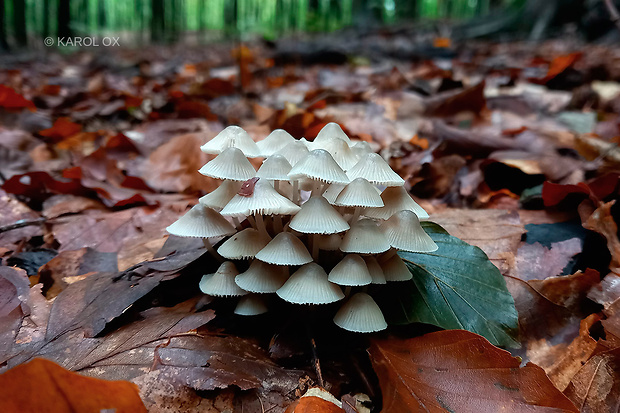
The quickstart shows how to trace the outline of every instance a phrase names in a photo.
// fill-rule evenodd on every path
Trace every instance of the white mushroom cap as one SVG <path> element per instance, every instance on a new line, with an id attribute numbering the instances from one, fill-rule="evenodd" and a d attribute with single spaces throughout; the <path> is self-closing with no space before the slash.
<path id="1" fill-rule="evenodd" d="M 331 234 L 319 235 L 318 240 L 319 249 L 329 251 L 335 251 L 339 250 L 342 240 L 341 236 L 336 233 L 335 234 Z"/>
<path id="2" fill-rule="evenodd" d="M 372 278 L 364 261 L 358 254 L 347 254 L 330 272 L 328 278 L 330 282 L 340 285 L 349 286 L 361 286 L 371 284 Z"/>
<path id="3" fill-rule="evenodd" d="M 414 212 L 408 210 L 404 210 L 396 213 L 389 219 L 381 224 L 381 229 L 387 238 L 391 246 L 398 249 L 411 252 L 432 252 L 438 249 L 437 245 L 421 226 L 418 217 Z"/>
<path id="4" fill-rule="evenodd" d="M 199 203 L 201 204 L 219 211 L 234 197 L 241 187 L 241 182 L 238 181 L 224 180 L 216 189 L 200 198 Z"/>
<path id="5" fill-rule="evenodd" d="M 184 237 L 206 238 L 224 236 L 234 234 L 236 230 L 222 215 L 216 211 L 201 204 L 198 204 L 193 207 L 184 215 L 172 224 L 166 228 L 167 232 L 173 235 Z"/>
<path id="6" fill-rule="evenodd" d="M 335 209 L 321 196 L 313 196 L 303 204 L 300 211 L 292 219 L 289 224 L 289 227 L 297 232 L 311 234 L 331 234 L 345 231 L 349 229 L 349 225 Z"/>
<path id="7" fill-rule="evenodd" d="M 322 267 L 315 263 L 311 262 L 303 266 L 298 270 L 292 274 L 288 281 L 276 292 L 279 297 L 288 302 L 299 304 L 328 304 L 343 299 L 344 295 L 340 287 L 328 281 L 328 277 Z"/>
<path id="8" fill-rule="evenodd" d="M 375 186 L 371 184 L 364 178 L 356 178 L 343 189 L 339 194 L 334 203 L 335 205 L 340 206 L 363 207 L 379 207 L 383 206 L 383 201 Z"/>
<path id="9" fill-rule="evenodd" d="M 318 145 L 336 139 L 342 140 L 349 145 L 351 144 L 351 140 L 342 129 L 339 124 L 334 122 L 330 122 L 323 127 L 319 132 L 314 140 L 314 144 Z"/>
<path id="10" fill-rule="evenodd" d="M 236 284 L 244 290 L 256 293 L 272 293 L 279 289 L 285 283 L 288 278 L 288 268 L 285 266 L 279 266 L 268 264 L 258 260 L 253 260 L 248 270 L 236 276 L 235 280 Z"/>
<path id="11" fill-rule="evenodd" d="M 315 149 L 323 149 L 329 152 L 340 167 L 345 171 L 354 166 L 358 161 L 359 157 L 354 154 L 344 140 L 338 139 L 333 139 L 323 142 L 315 143 Z"/>
<path id="12" fill-rule="evenodd" d="M 388 186 L 400 186 L 404 185 L 404 180 L 395 172 L 391 168 L 388 164 L 379 154 L 373 153 L 369 153 L 360 158 L 357 164 L 347 171 L 347 175 L 351 181 L 359 177 L 366 178 L 370 183 Z"/>
<path id="13" fill-rule="evenodd" d="M 374 256 L 365 256 L 363 258 L 367 266 L 370 275 L 372 279 L 372 284 L 386 284 L 385 276 L 382 269 L 377 260 Z"/>
<path id="14" fill-rule="evenodd" d="M 249 294 L 242 297 L 239 301 L 234 311 L 235 314 L 245 316 L 250 316 L 259 315 L 267 312 L 268 309 L 263 299 L 260 295 L 254 294 Z"/>
<path id="15" fill-rule="evenodd" d="M 361 219 L 351 225 L 351 229 L 344 236 L 340 249 L 341 251 L 350 253 L 375 254 L 384 252 L 390 249 L 390 244 L 377 225 L 374 221 L 367 219 Z"/>
<path id="16" fill-rule="evenodd" d="M 309 152 L 315 149 L 319 149 L 315 144 L 313 141 L 309 141 L 304 137 L 303 137 L 299 139 L 299 142 L 301 142 L 305 145 Z"/>
<path id="17" fill-rule="evenodd" d="M 253 158 L 260 156 L 260 151 L 257 145 L 245 130 L 238 126 L 233 125 L 226 128 L 212 139 L 200 147 L 201 151 L 208 154 L 219 154 L 228 148 L 232 147 L 237 148 L 242 152 L 244 156 Z"/>
<path id="18" fill-rule="evenodd" d="M 364 211 L 364 215 L 373 218 L 386 220 L 396 213 L 402 210 L 409 210 L 414 212 L 420 220 L 428 219 L 429 217 L 428 213 L 419 205 L 412 198 L 404 187 L 400 186 L 398 187 L 388 187 L 382 192 L 381 197 L 384 203 L 384 207 L 380 208 L 369 208 Z"/>
<path id="19" fill-rule="evenodd" d="M 413 278 L 411 273 L 404 262 L 404 261 L 396 254 L 389 259 L 381 264 L 384 275 L 387 282 L 400 281 L 407 281 Z"/>
<path id="20" fill-rule="evenodd" d="M 306 156 L 309 152 L 308 148 L 301 141 L 295 140 L 294 142 L 290 143 L 280 150 L 275 153 L 284 156 L 291 165 L 294 166 Z"/>
<path id="21" fill-rule="evenodd" d="M 226 179 L 236 181 L 245 181 L 253 177 L 256 172 L 252 165 L 239 149 L 230 147 L 226 149 L 213 159 L 205 164 L 199 171 L 202 175 L 218 179 Z"/>
<path id="22" fill-rule="evenodd" d="M 337 184 L 333 183 L 335 184 L 330 184 L 325 190 L 322 195 L 330 204 L 335 204 L 336 200 L 338 196 L 344 189 L 347 185 L 343 184 Z"/>
<path id="23" fill-rule="evenodd" d="M 262 236 L 258 230 L 251 228 L 246 228 L 228 239 L 217 250 L 222 257 L 233 260 L 253 258 L 258 252 L 268 244 L 270 240 L 268 237 Z"/>
<path id="24" fill-rule="evenodd" d="M 280 265 L 302 265 L 311 262 L 312 258 L 306 247 L 301 240 L 294 235 L 288 232 L 282 232 L 273 237 L 275 238 L 256 254 L 257 259 L 271 264 Z"/>
<path id="25" fill-rule="evenodd" d="M 261 156 L 266 157 L 272 155 L 290 143 L 295 141 L 291 134 L 283 129 L 277 129 L 272 132 L 264 139 L 260 141 L 256 142 L 256 146 L 258 146 Z"/>
<path id="26" fill-rule="evenodd" d="M 268 157 L 263 163 L 256 173 L 257 177 L 269 180 L 281 180 L 288 181 L 288 174 L 292 167 L 285 157 L 281 155 L 275 154 Z"/>
<path id="27" fill-rule="evenodd" d="M 315 149 L 305 156 L 304 158 L 294 165 L 288 175 L 289 179 L 299 179 L 305 177 L 311 178 L 322 182 L 347 184 L 350 181 L 345 173 L 336 162 L 329 152 L 321 149 Z"/>
<path id="28" fill-rule="evenodd" d="M 231 261 L 224 261 L 214 274 L 207 274 L 203 276 L 199 284 L 200 290 L 204 293 L 213 296 L 227 297 L 228 296 L 241 296 L 248 293 L 242 289 L 234 282 L 238 272 L 235 266 Z"/>
<path id="29" fill-rule="evenodd" d="M 225 216 L 234 216 L 259 214 L 266 215 L 278 214 L 289 215 L 297 213 L 301 208 L 285 197 L 279 194 L 269 182 L 263 179 L 259 179 L 255 184 L 253 192 L 250 196 L 235 195 L 220 213 Z"/>
<path id="30" fill-rule="evenodd" d="M 356 141 L 350 145 L 351 152 L 358 157 L 358 159 L 368 153 L 372 153 L 373 151 L 372 147 L 371 146 L 368 142 L 364 141 Z"/>
<path id="31" fill-rule="evenodd" d="M 334 318 L 334 323 L 345 330 L 361 333 L 369 333 L 383 330 L 387 328 L 387 324 L 383 315 L 379 307 L 369 294 L 361 292 L 354 295 L 339 309 Z"/>

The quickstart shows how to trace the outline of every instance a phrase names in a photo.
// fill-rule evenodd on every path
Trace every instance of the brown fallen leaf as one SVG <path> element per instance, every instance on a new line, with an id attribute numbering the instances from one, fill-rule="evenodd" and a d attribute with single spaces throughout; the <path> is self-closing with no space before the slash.
<path id="1" fill-rule="evenodd" d="M 516 277 L 527 281 L 535 279 L 541 280 L 559 275 L 574 256 L 582 251 L 582 241 L 576 237 L 568 240 L 552 243 L 550 248 L 544 246 L 537 242 L 532 244 L 522 243 L 519 247 L 515 259 L 515 265 L 514 270 L 510 274 Z"/>
<path id="2" fill-rule="evenodd" d="M 6 357 L 14 341 L 20 326 L 24 317 L 30 313 L 31 307 L 29 304 L 29 281 L 25 271 L 18 268 L 0 266 L 0 359 Z"/>
<path id="3" fill-rule="evenodd" d="M 618 237 L 618 228 L 610 210 L 615 203 L 613 200 L 603 204 L 596 209 L 584 224 L 585 228 L 598 232 L 606 238 L 607 242 L 607 246 L 611 255 L 610 269 L 615 272 L 620 272 L 620 241 Z"/>
<path id="4" fill-rule="evenodd" d="M 433 333 L 407 340 L 399 340 L 394 338 L 371 341 L 370 356 L 378 376 L 383 395 L 383 412 L 443 412 L 448 411 L 493 412 L 553 411 L 564 412 L 578 412 L 574 405 L 554 387 L 541 368 L 531 363 L 519 369 L 520 361 L 507 352 L 493 346 L 481 336 L 462 330 L 451 330 Z"/>
<path id="5" fill-rule="evenodd" d="M 427 116 L 448 117 L 453 116 L 461 112 L 473 112 L 478 117 L 486 107 L 486 102 L 484 92 L 485 82 L 483 81 L 476 85 L 462 90 L 450 91 L 444 92 L 425 100 L 426 109 L 423 114 Z"/>
<path id="6" fill-rule="evenodd" d="M 529 284 L 541 294 L 554 303 L 573 310 L 574 312 L 578 312 L 580 307 L 588 292 L 595 285 L 600 281 L 600 276 L 597 270 L 588 269 L 584 272 L 579 271 L 571 275 L 550 277 L 543 280 L 530 280 Z"/>
<path id="7" fill-rule="evenodd" d="M 134 413 L 147 412 L 138 394 L 137 386 L 128 382 L 101 380 L 83 376 L 66 370 L 60 366 L 48 360 L 38 358 L 28 363 L 16 367 L 0 375 L 0 410 L 4 412 L 48 412 L 52 413 L 71 412 L 99 412 L 105 410 L 112 410 L 118 413 Z"/>
<path id="8" fill-rule="evenodd" d="M 286 409 L 285 413 L 343 413 L 346 411 L 342 409 L 341 404 L 334 396 L 324 389 L 319 387 L 315 387 L 310 389 L 298 400 L 293 403 Z"/>
<path id="9" fill-rule="evenodd" d="M 35 220 L 40 216 L 24 204 L 18 201 L 12 196 L 0 189 L 0 227 L 11 225 L 23 220 Z M 29 240 L 31 237 L 42 235 L 42 230 L 40 226 L 28 226 L 3 232 L 0 232 L 0 245 L 7 248 L 14 249 L 16 245 L 25 240 Z"/>

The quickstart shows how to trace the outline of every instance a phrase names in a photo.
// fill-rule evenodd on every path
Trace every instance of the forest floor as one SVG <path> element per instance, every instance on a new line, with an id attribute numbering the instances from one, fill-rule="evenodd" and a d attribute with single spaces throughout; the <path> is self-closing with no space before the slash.
<path id="1" fill-rule="evenodd" d="M 341 400 L 345 412 L 474 411 L 532 411 L 617 412 L 620 387 L 620 206 L 620 48 L 550 40 L 540 45 L 475 43 L 459 51 L 430 47 L 404 59 L 391 56 L 353 56 L 317 50 L 300 55 L 264 45 L 148 48 L 139 51 L 109 48 L 63 55 L 55 53 L 8 56 L 0 65 L 0 369 L 0 406 L 20 398 L 34 382 L 38 387 L 31 392 L 53 398 L 55 386 L 66 386 L 63 401 L 74 407 L 90 401 L 101 410 L 110 396 L 144 404 L 150 412 L 282 412 L 311 386 L 320 384 L 303 319 L 275 314 L 250 322 L 233 315 L 230 303 L 210 300 L 197 289 L 200 277 L 218 267 L 197 240 L 169 236 L 165 229 L 218 183 L 197 173 L 210 157 L 197 149 L 228 125 L 241 125 L 257 141 L 279 127 L 311 141 L 327 122 L 338 122 L 351 138 L 366 141 L 405 179 L 407 188 L 433 220 L 455 237 L 482 249 L 502 274 L 519 314 L 518 348 L 499 349 L 478 335 L 421 324 L 390 327 L 387 332 L 368 336 L 346 334 L 326 325 L 314 332 L 325 388 Z M 133 400 L 134 387 L 107 388 L 98 381 L 86 382 L 77 395 L 70 392 L 79 378 L 46 365 L 23 364 L 39 357 L 51 360 L 68 370 L 99 379 L 131 381 L 137 385 L 140 399 Z M 46 383 L 41 368 L 54 378 Z M 116 411 L 141 411 L 136 406 Z"/>

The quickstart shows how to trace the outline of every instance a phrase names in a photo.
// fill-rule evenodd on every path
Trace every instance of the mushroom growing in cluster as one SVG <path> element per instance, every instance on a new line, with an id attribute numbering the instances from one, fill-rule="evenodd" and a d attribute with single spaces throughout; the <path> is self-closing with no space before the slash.
<path id="1" fill-rule="evenodd" d="M 372 297 L 369 286 L 409 280 L 413 277 L 396 251 L 431 252 L 438 248 L 419 223 L 429 216 L 410 196 L 403 186 L 405 181 L 365 142 L 352 142 L 337 123 L 330 123 L 321 130 L 314 141 L 298 140 L 283 130 L 277 130 L 256 144 L 241 127 L 230 126 L 201 147 L 202 151 L 216 156 L 199 170 L 200 174 L 223 181 L 218 188 L 201 198 L 198 204 L 168 228 L 168 232 L 178 236 L 202 238 L 207 249 L 222 262 L 216 273 L 204 275 L 199 286 L 203 293 L 217 297 L 240 297 L 235 313 L 247 317 L 268 311 L 266 296 L 270 294 L 295 305 L 322 305 L 346 300 L 334 316 L 334 323 L 345 330 L 363 333 L 384 330 L 387 325 L 381 310 Z M 209 238 L 228 237 L 215 252 Z M 264 158 L 262 165 L 256 171 L 247 158 Z M 325 254 L 332 256 L 337 251 L 339 262 L 334 266 L 324 259 Z"/>

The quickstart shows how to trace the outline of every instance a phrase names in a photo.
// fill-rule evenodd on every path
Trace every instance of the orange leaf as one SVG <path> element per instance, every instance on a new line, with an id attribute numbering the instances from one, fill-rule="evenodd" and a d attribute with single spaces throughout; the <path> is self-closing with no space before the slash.
<path id="1" fill-rule="evenodd" d="M 438 37 L 433 39 L 433 47 L 438 48 L 450 48 L 451 46 L 451 39 L 449 38 L 442 37 Z"/>
<path id="2" fill-rule="evenodd" d="M 541 368 L 531 363 L 519 369 L 520 360 L 511 356 L 508 352 L 493 346 L 484 337 L 462 330 L 448 330 L 429 334 L 416 338 L 405 340 L 394 338 L 387 340 L 373 340 L 370 349 L 371 359 L 377 373 L 383 394 L 383 412 L 443 412 L 447 411 L 462 412 L 512 412 L 535 411 L 537 406 L 555 408 L 557 412 L 578 412 L 574 405 L 552 384 Z"/>
<path id="3" fill-rule="evenodd" d="M 308 390 L 308 392 L 298 400 L 292 404 L 286 409 L 285 413 L 342 413 L 345 411 L 336 403 L 339 403 L 335 397 L 324 389 L 319 387 L 315 387 Z"/>
<path id="4" fill-rule="evenodd" d="M 78 133 L 82 130 L 82 126 L 73 122 L 67 117 L 61 117 L 56 120 L 51 128 L 46 129 L 39 132 L 40 135 L 51 139 L 57 141 L 59 141 Z"/>
<path id="5" fill-rule="evenodd" d="M 33 111 L 35 105 L 31 101 L 24 98 L 24 97 L 8 86 L 0 85 L 0 107 L 3 107 L 7 109 L 17 109 L 28 108 Z"/>
<path id="6" fill-rule="evenodd" d="M 124 381 L 108 381 L 82 376 L 76 373 L 66 370 L 57 364 L 45 359 L 35 359 L 30 362 L 16 367 L 0 375 L 0 411 L 9 413 L 14 412 L 98 412 L 105 409 L 113 410 L 117 413 L 134 413 L 147 412 L 138 394 L 138 387 L 132 383 Z"/>

